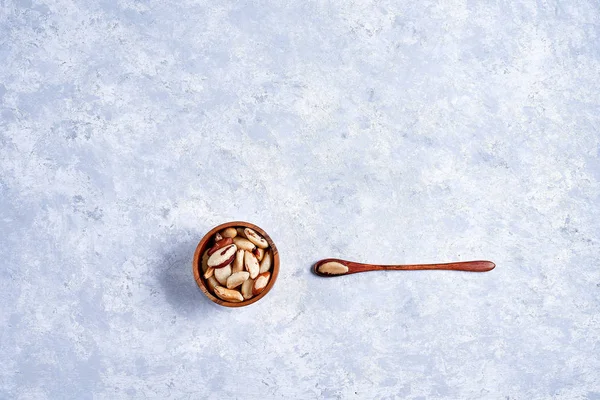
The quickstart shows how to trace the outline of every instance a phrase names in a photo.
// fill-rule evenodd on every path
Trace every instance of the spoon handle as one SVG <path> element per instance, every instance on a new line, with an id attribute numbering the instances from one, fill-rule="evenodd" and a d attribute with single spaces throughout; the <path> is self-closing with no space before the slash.
<path id="1" fill-rule="evenodd" d="M 448 270 L 478 272 L 486 272 L 495 268 L 495 264 L 490 261 L 469 261 L 448 263 L 428 264 L 387 265 L 365 264 L 338 259 L 329 258 L 318 261 L 314 266 L 314 272 L 318 275 L 328 277 L 351 274 L 370 271 L 387 270 Z"/>

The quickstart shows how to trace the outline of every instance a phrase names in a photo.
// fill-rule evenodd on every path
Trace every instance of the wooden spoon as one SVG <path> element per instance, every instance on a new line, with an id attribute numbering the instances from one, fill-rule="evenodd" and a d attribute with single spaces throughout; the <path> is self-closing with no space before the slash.
<path id="1" fill-rule="evenodd" d="M 495 264 L 490 261 L 470 261 L 449 263 L 433 264 L 392 265 L 386 265 L 364 264 L 338 259 L 329 258 L 318 261 L 314 266 L 314 271 L 318 276 L 329 277 L 372 271 L 385 270 L 448 270 L 478 272 L 486 272 L 495 268 Z"/>

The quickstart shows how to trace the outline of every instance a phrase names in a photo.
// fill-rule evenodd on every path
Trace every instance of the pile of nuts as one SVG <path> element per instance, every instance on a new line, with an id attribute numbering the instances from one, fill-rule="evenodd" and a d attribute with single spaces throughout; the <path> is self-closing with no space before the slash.
<path id="1" fill-rule="evenodd" d="M 216 296 L 225 301 L 232 302 L 240 302 L 250 299 L 263 291 L 271 278 L 271 269 L 273 262 L 273 255 L 266 240 L 253 229 L 241 227 L 229 227 L 214 235 L 214 244 L 202 255 L 201 268 L 209 290 Z"/>

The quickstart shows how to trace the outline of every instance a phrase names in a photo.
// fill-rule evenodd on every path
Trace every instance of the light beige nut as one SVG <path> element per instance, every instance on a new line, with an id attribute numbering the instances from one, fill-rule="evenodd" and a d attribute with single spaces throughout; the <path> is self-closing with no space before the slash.
<path id="1" fill-rule="evenodd" d="M 241 292 L 245 300 L 247 300 L 253 297 L 252 291 L 254 284 L 254 280 L 252 279 L 248 279 L 242 283 Z"/>
<path id="2" fill-rule="evenodd" d="M 209 256 L 208 255 L 208 250 L 204 252 L 202 256 L 201 261 L 202 272 L 206 272 L 207 268 L 208 270 L 208 266 L 207 264 Z"/>
<path id="3" fill-rule="evenodd" d="M 232 262 L 235 257 L 236 252 L 237 248 L 235 244 L 232 244 L 220 249 L 211 255 L 208 260 L 207 263 L 208 267 L 221 268 L 227 265 Z"/>
<path id="4" fill-rule="evenodd" d="M 261 274 L 255 279 L 254 284 L 252 291 L 253 295 L 257 295 L 261 293 L 264 290 L 268 283 L 270 278 L 270 272 L 266 272 L 266 273 Z"/>
<path id="5" fill-rule="evenodd" d="M 253 253 L 259 262 L 262 261 L 263 257 L 264 257 L 265 249 L 263 249 L 258 247 L 253 250 Z"/>
<path id="6" fill-rule="evenodd" d="M 254 255 L 254 254 L 249 251 L 245 251 L 244 258 L 244 266 L 246 270 L 250 273 L 250 278 L 254 279 L 258 276 L 260 268 L 258 262 L 258 261 Z"/>
<path id="7" fill-rule="evenodd" d="M 318 272 L 324 274 L 338 275 L 347 273 L 349 269 L 348 268 L 348 267 L 338 262 L 332 261 L 323 264 L 318 267 Z"/>
<path id="8" fill-rule="evenodd" d="M 245 228 L 241 227 L 237 227 L 239 228 L 236 228 L 237 234 L 237 236 L 244 238 L 246 238 L 244 231 Z"/>
<path id="9" fill-rule="evenodd" d="M 234 273 L 230 276 L 227 279 L 226 285 L 228 289 L 232 289 L 237 287 L 239 286 L 249 278 L 249 272 L 243 271 L 235 273 Z"/>
<path id="10" fill-rule="evenodd" d="M 244 250 L 240 249 L 238 249 L 236 253 L 236 256 L 233 262 L 232 270 L 232 274 L 233 273 L 239 272 L 244 270 Z"/>
<path id="11" fill-rule="evenodd" d="M 207 279 L 213 276 L 215 269 L 214 267 L 208 267 L 206 271 L 204 273 L 204 278 Z"/>
<path id="12" fill-rule="evenodd" d="M 262 236 L 257 233 L 252 229 L 248 228 L 245 228 L 244 231 L 245 235 L 248 239 L 250 241 L 255 245 L 260 248 L 266 249 L 269 246 L 267 241 Z"/>
<path id="13" fill-rule="evenodd" d="M 237 236 L 233 238 L 233 240 L 234 244 L 240 249 L 242 249 L 248 251 L 252 251 L 256 246 L 250 241 L 249 240 L 242 237 Z"/>
<path id="14" fill-rule="evenodd" d="M 219 241 L 219 240 L 223 239 L 223 236 L 219 233 L 217 232 L 215 235 L 215 242 Z"/>
<path id="15" fill-rule="evenodd" d="M 262 261 L 261 260 L 259 272 L 260 274 L 267 272 L 271 269 L 272 263 L 272 255 L 271 251 L 266 251 Z"/>
<path id="16" fill-rule="evenodd" d="M 214 276 L 218 282 L 222 285 L 226 285 L 228 277 L 231 276 L 232 272 L 231 264 L 221 268 L 215 269 L 214 274 Z"/>
<path id="17" fill-rule="evenodd" d="M 220 234 L 225 238 L 233 238 L 233 237 L 237 236 L 237 232 L 236 228 L 232 227 L 231 227 L 224 229 Z"/>
<path id="18" fill-rule="evenodd" d="M 231 302 L 240 302 L 244 300 L 242 295 L 239 291 L 225 288 L 221 286 L 217 286 L 214 291 L 217 296 L 223 300 Z"/>
<path id="19" fill-rule="evenodd" d="M 214 276 L 212 276 L 207 279 L 207 285 L 211 292 L 214 292 L 215 288 L 216 287 L 220 285 Z"/>

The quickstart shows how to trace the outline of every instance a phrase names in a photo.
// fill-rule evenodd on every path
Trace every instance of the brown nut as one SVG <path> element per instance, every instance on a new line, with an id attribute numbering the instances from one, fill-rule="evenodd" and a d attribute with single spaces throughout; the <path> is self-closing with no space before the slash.
<path id="1" fill-rule="evenodd" d="M 265 249 L 269 246 L 267 241 L 261 236 L 252 229 L 248 228 L 245 228 L 244 231 L 245 235 L 250 242 L 251 242 L 258 247 Z"/>
<path id="2" fill-rule="evenodd" d="M 247 239 L 237 236 L 233 238 L 233 239 L 234 244 L 240 249 L 242 249 L 248 251 L 253 251 L 256 246 L 251 242 Z"/>
<path id="3" fill-rule="evenodd" d="M 243 271 L 235 273 L 234 273 L 230 276 L 227 278 L 226 285 L 228 289 L 232 289 L 237 287 L 239 286 L 248 279 L 250 275 L 249 272 Z"/>
<path id="4" fill-rule="evenodd" d="M 238 249 L 236 253 L 236 256 L 233 262 L 232 271 L 234 273 L 239 272 L 244 270 L 244 250 Z"/>
<path id="5" fill-rule="evenodd" d="M 257 247 L 252 252 L 255 256 L 259 262 L 263 259 L 265 251 L 264 249 Z"/>
<path id="6" fill-rule="evenodd" d="M 232 244 L 220 249 L 211 255 L 207 262 L 208 267 L 221 268 L 231 263 L 234 260 L 237 249 L 236 244 Z"/>
<path id="7" fill-rule="evenodd" d="M 250 273 L 250 278 L 255 279 L 259 274 L 260 267 L 259 266 L 258 261 L 255 256 L 251 252 L 247 251 L 245 251 L 244 258 L 244 266 L 246 270 Z"/>
<path id="8" fill-rule="evenodd" d="M 238 236 L 242 238 L 246 238 L 244 231 L 245 228 L 241 227 L 238 227 L 237 229 L 236 227 L 237 235 Z"/>
<path id="9" fill-rule="evenodd" d="M 268 272 L 258 275 L 258 276 L 254 282 L 254 285 L 252 289 L 252 293 L 253 295 L 257 295 L 261 293 L 264 290 L 268 283 L 270 278 L 270 272 Z"/>
<path id="10" fill-rule="evenodd" d="M 208 268 L 207 262 L 209 257 L 208 256 L 208 250 L 203 253 L 201 260 L 201 264 L 202 272 L 206 272 L 206 271 Z"/>
<path id="11" fill-rule="evenodd" d="M 224 229 L 221 233 L 222 237 L 227 238 L 232 238 L 236 236 L 237 236 L 237 232 L 236 228 L 232 227 L 231 227 Z"/>
<path id="12" fill-rule="evenodd" d="M 250 278 L 243 282 L 241 289 L 242 294 L 245 300 L 247 300 L 253 297 L 252 291 L 254 284 L 254 280 Z"/>
<path id="13" fill-rule="evenodd" d="M 217 250 L 233 243 L 233 242 L 232 238 L 223 238 L 215 243 L 212 248 L 211 247 L 208 251 L 209 256 L 215 253 Z"/>
<path id="14" fill-rule="evenodd" d="M 216 269 L 215 268 L 214 275 L 214 276 L 219 283 L 221 285 L 225 286 L 227 282 L 227 279 L 231 276 L 232 272 L 231 264 L 229 264 L 224 267 Z"/>
<path id="15" fill-rule="evenodd" d="M 260 268 L 259 273 L 263 273 L 267 272 L 271 269 L 272 263 L 272 258 L 271 251 L 266 251 L 262 260 L 260 264 Z"/>
<path id="16" fill-rule="evenodd" d="M 214 291 L 217 296 L 223 300 L 231 302 L 240 302 L 244 300 L 242 295 L 239 291 L 225 288 L 221 286 L 217 286 Z"/>

